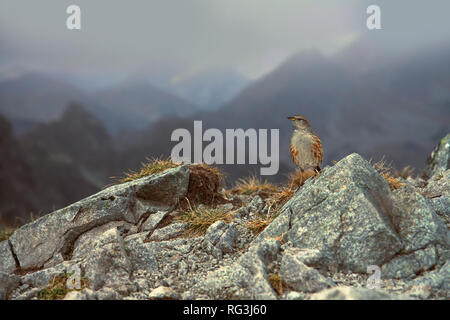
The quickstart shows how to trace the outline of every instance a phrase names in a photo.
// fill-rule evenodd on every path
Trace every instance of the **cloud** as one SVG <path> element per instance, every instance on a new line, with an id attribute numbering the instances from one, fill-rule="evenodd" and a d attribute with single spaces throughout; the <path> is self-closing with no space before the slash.
<path id="1" fill-rule="evenodd" d="M 371 37 L 387 50 L 409 52 L 425 46 L 436 45 L 450 38 L 450 19 L 446 18 L 450 10 L 450 2 L 443 0 L 436 0 L 431 3 L 417 0 L 375 1 L 382 9 L 382 30 L 369 32 L 365 27 L 365 8 L 374 1 L 358 0 L 244 0 L 138 0 L 134 1 L 100 0 L 80 0 L 76 2 L 82 9 L 82 31 L 70 31 L 65 28 L 66 9 L 73 1 L 50 1 L 1 0 L 0 9 L 0 65 L 24 65 L 30 68 L 56 72 L 95 73 L 129 73 L 146 67 L 150 70 L 156 66 L 176 66 L 180 73 L 215 67 L 236 69 L 250 77 L 257 77 L 269 71 L 288 57 L 304 49 L 317 48 L 326 53 L 333 53 L 358 37 Z"/>

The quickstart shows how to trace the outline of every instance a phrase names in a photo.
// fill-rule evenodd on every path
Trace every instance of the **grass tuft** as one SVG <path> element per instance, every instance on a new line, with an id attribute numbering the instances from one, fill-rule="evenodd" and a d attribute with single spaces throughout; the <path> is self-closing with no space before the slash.
<path id="1" fill-rule="evenodd" d="M 281 296 L 284 292 L 285 289 L 287 289 L 287 285 L 280 275 L 276 273 L 272 273 L 270 274 L 269 275 L 269 281 L 274 290 L 276 291 L 279 296 Z"/>
<path id="2" fill-rule="evenodd" d="M 251 230 L 254 234 L 258 234 L 262 232 L 276 217 L 276 215 L 274 216 L 268 215 L 264 217 L 263 216 L 259 216 L 255 219 L 251 221 L 247 222 L 247 228 Z"/>
<path id="3" fill-rule="evenodd" d="M 8 240 L 10 236 L 14 233 L 15 229 L 13 228 L 5 228 L 7 229 L 0 230 L 0 242 L 5 241 L 3 240 Z"/>
<path id="4" fill-rule="evenodd" d="M 387 164 L 384 158 L 384 156 L 382 159 L 372 165 L 374 169 L 376 169 L 380 174 L 387 182 L 391 190 L 392 191 L 400 188 L 404 186 L 404 185 L 392 172 L 391 164 Z"/>
<path id="5" fill-rule="evenodd" d="M 257 194 L 264 198 L 265 198 L 274 193 L 278 191 L 278 187 L 266 181 L 262 181 L 258 176 L 252 175 L 245 178 L 240 178 L 237 182 L 235 186 L 231 191 L 231 193 L 238 194 L 248 195 Z"/>
<path id="6" fill-rule="evenodd" d="M 190 207 L 187 210 L 179 212 L 175 219 L 180 222 L 184 222 L 188 224 L 187 236 L 196 236 L 205 234 L 206 230 L 214 223 L 220 220 L 224 220 L 225 222 L 229 222 L 232 220 L 231 213 L 219 208 L 213 208 L 204 206 L 200 206 L 194 208 Z"/>
<path id="7" fill-rule="evenodd" d="M 146 158 L 147 162 L 141 164 L 142 168 L 138 171 L 130 171 L 127 173 L 123 173 L 126 175 L 121 178 L 112 178 L 120 183 L 123 183 L 132 181 L 141 178 L 154 174 L 167 170 L 167 169 L 179 167 L 182 164 L 177 164 L 173 162 L 170 158 L 162 159 L 156 158 L 150 159 L 152 158 Z"/>

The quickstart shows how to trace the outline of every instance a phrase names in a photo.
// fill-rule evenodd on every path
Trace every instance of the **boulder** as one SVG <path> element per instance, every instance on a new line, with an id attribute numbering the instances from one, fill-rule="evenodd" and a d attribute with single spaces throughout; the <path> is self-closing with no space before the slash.
<path id="1" fill-rule="evenodd" d="M 357 154 L 351 154 L 332 167 L 323 172 L 318 178 L 308 180 L 283 207 L 279 216 L 258 237 L 256 241 L 272 236 L 279 236 L 285 233 L 289 242 L 295 247 L 319 250 L 323 257 L 321 263 L 323 267 L 359 272 L 366 272 L 367 266 L 372 265 L 381 265 L 388 261 L 404 247 L 395 229 L 392 219 L 393 204 L 390 189 L 387 183 L 369 163 Z"/>
<path id="2" fill-rule="evenodd" d="M 66 261 L 72 258 L 73 245 L 80 235 L 94 228 L 113 221 L 124 221 L 134 224 L 147 212 L 156 212 L 162 210 L 170 210 L 186 195 L 189 179 L 189 171 L 187 166 L 183 166 L 167 170 L 161 173 L 110 187 L 96 194 L 64 208 L 44 216 L 37 220 L 22 227 L 14 232 L 10 239 L 14 252 L 22 269 L 40 268 L 55 256 L 57 262 L 61 262 L 59 256 Z"/>

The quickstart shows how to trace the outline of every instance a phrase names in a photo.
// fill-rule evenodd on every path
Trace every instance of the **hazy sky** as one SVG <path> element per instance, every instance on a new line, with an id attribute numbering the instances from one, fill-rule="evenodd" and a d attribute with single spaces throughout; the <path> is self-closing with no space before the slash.
<path id="1" fill-rule="evenodd" d="M 360 37 L 371 37 L 385 49 L 400 52 L 408 52 L 450 41 L 450 1 L 446 0 L 333 0 L 139 0 L 122 1 L 108 0 L 41 0 L 37 1 L 21 0 L 0 0 L 0 72 L 16 68 L 28 68 L 59 73 L 97 74 L 119 74 L 132 73 L 139 70 L 174 69 L 179 76 L 189 75 L 206 68 L 228 68 L 236 70 L 251 78 L 256 78 L 271 70 L 288 57 L 305 49 L 316 48 L 327 54 L 332 54 Z M 82 31 L 71 31 L 66 28 L 66 9 L 71 3 L 81 6 Z M 366 29 L 366 9 L 371 3 L 381 6 L 382 30 L 370 31 Z"/>

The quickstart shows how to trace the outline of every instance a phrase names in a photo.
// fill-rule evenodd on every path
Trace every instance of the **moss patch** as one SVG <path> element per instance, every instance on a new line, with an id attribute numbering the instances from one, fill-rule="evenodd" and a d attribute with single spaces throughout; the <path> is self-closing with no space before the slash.
<path id="1" fill-rule="evenodd" d="M 59 300 L 64 298 L 66 294 L 70 291 L 76 291 L 74 290 L 70 290 L 67 286 L 67 281 L 72 274 L 65 273 L 60 275 L 56 276 L 50 281 L 48 286 L 40 291 L 38 294 L 38 298 L 44 300 Z M 86 277 L 81 277 L 80 282 L 81 287 L 80 291 L 88 286 L 88 281 Z"/>

